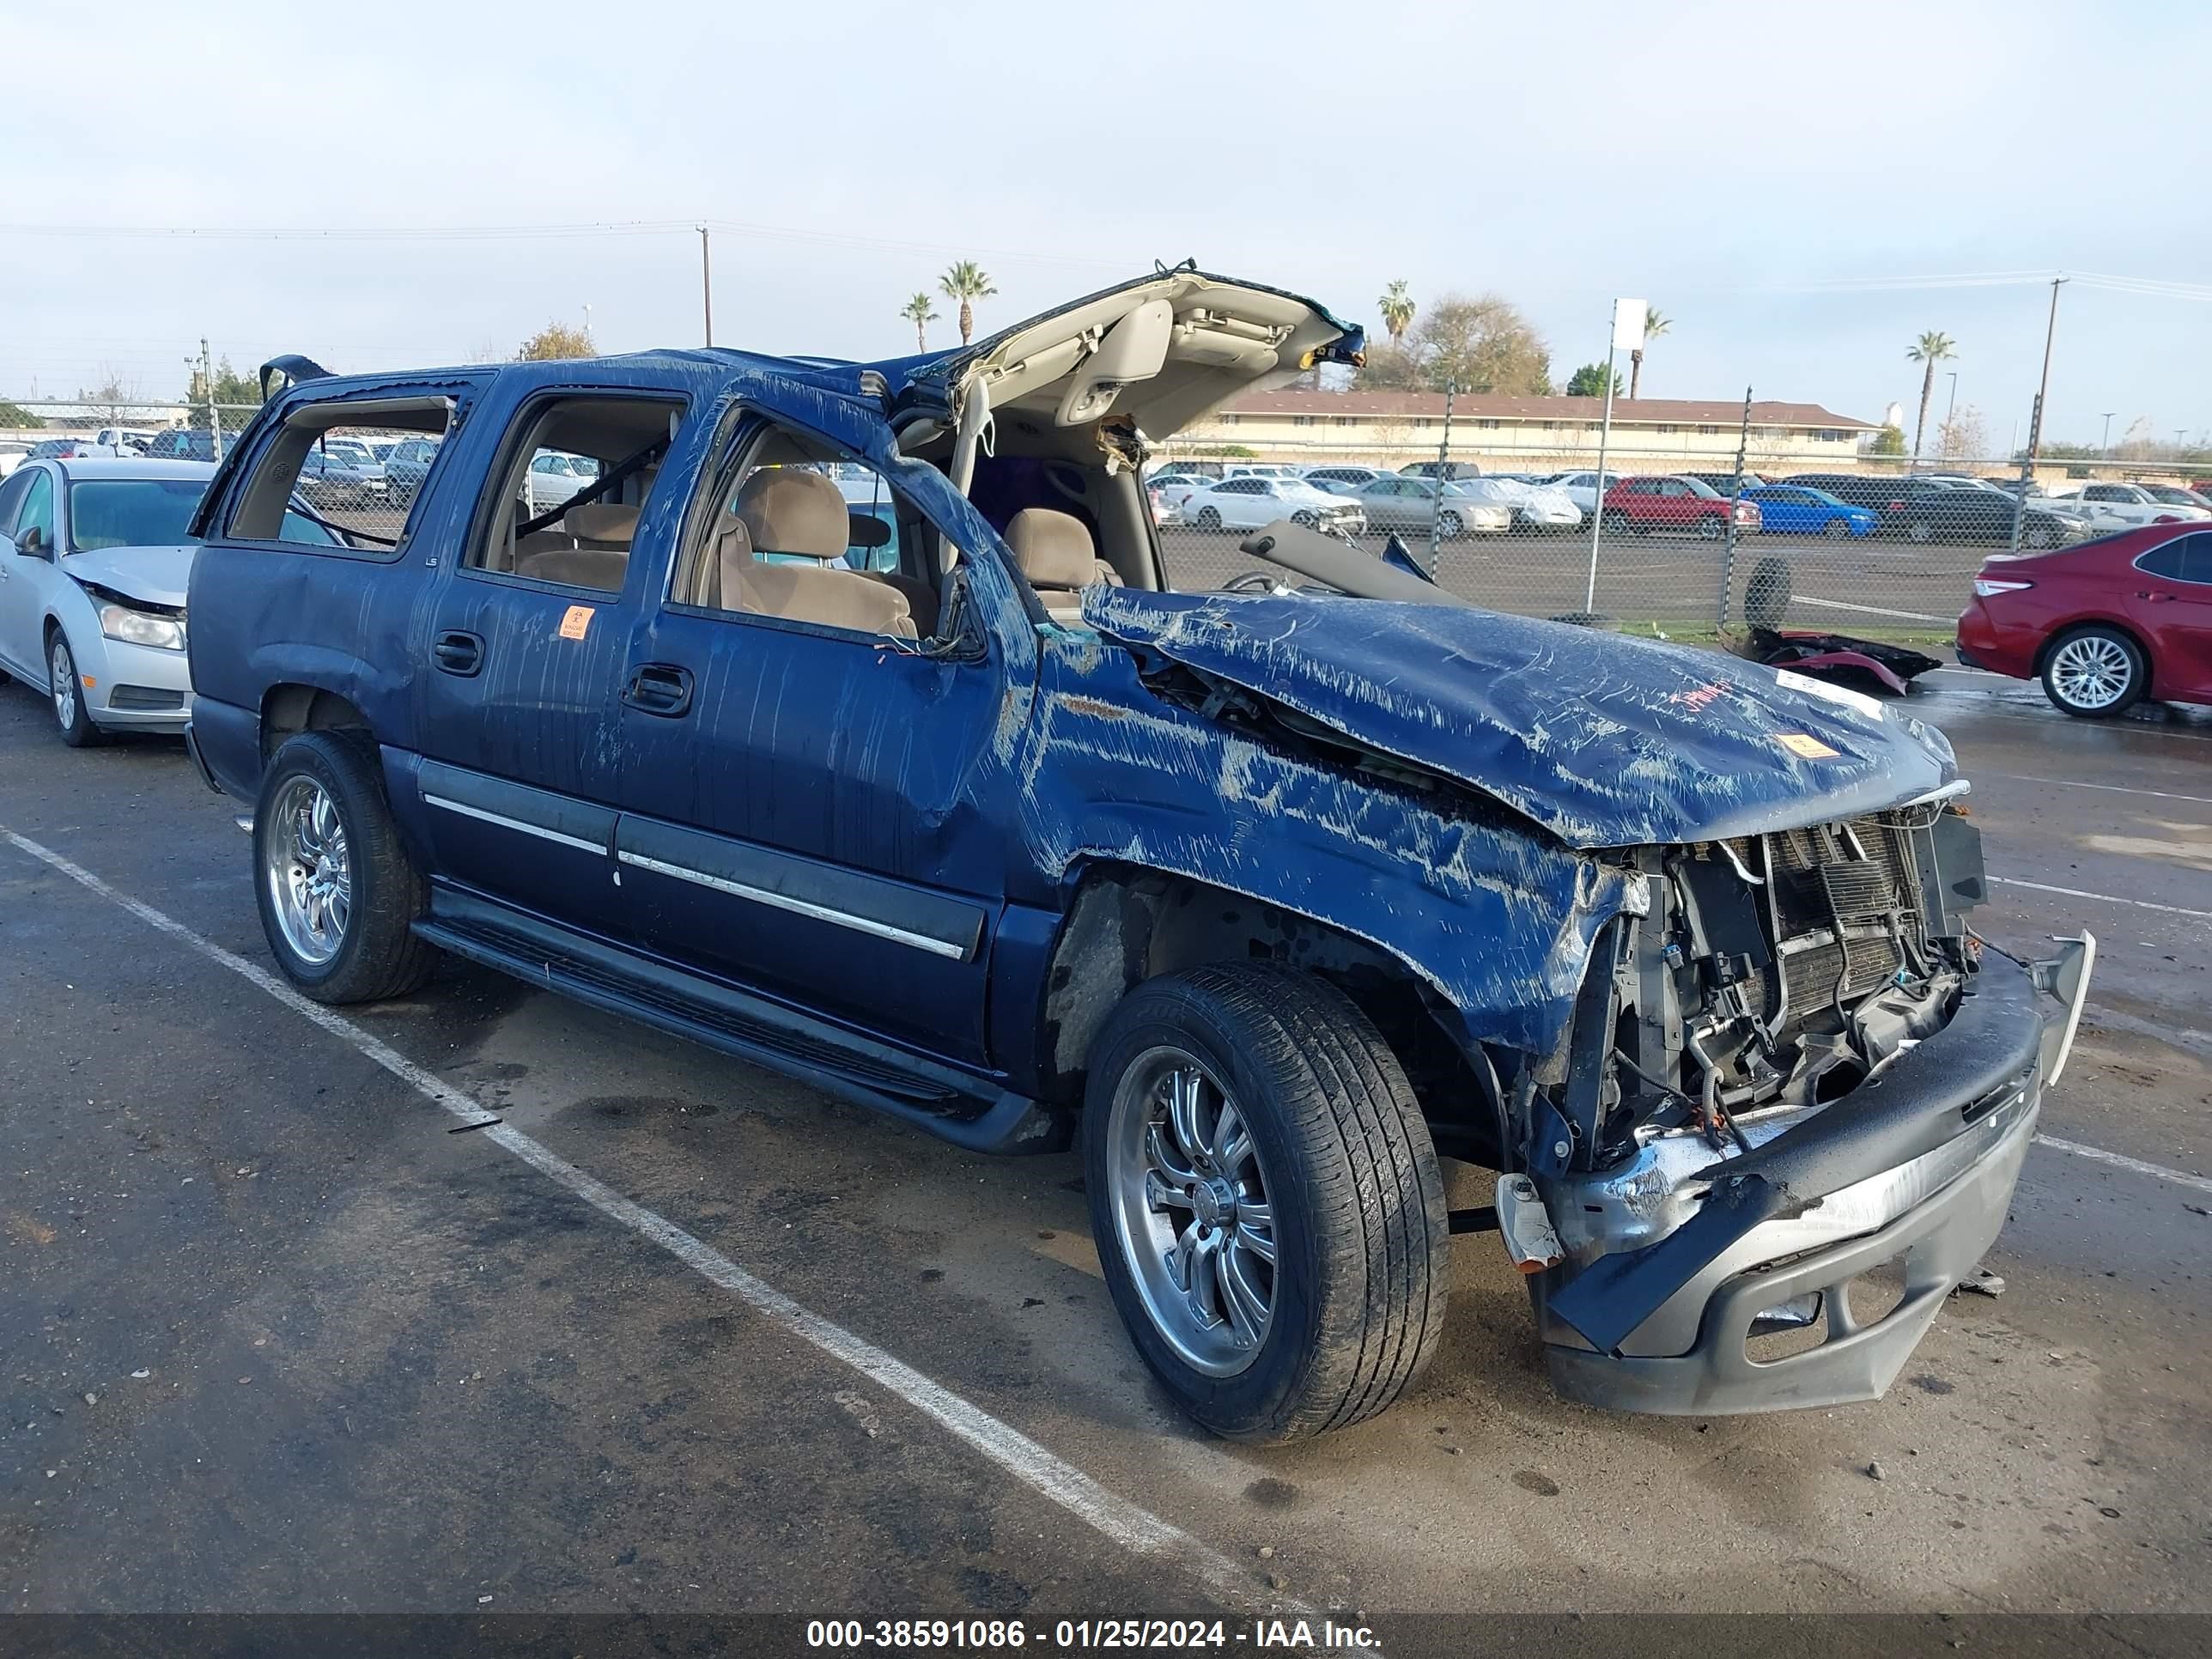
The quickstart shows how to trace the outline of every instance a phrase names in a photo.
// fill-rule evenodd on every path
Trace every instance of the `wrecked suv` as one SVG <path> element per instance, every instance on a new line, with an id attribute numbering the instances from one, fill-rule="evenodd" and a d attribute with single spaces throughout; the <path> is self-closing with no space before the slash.
<path id="1" fill-rule="evenodd" d="M 1981 855 L 1944 738 L 1869 700 L 1741 661 L 1480 611 L 1385 556 L 1284 523 L 1244 544 L 1256 567 L 1222 592 L 1174 592 L 1139 476 L 1148 447 L 1238 392 L 1359 354 L 1360 335 L 1301 297 L 1177 268 L 1097 294 L 957 351 L 864 366 L 708 350 L 339 379 L 296 358 L 209 491 L 191 583 L 192 751 L 213 785 L 252 803 L 252 884 L 271 951 L 293 984 L 329 1003 L 399 995 L 449 951 L 781 1071 L 974 1150 L 1055 1151 L 1079 1135 L 1098 1256 L 1135 1346 L 1188 1413 L 1224 1436 L 1281 1440 L 1362 1420 L 1409 1388 L 1443 1331 L 1450 1234 L 1497 1230 L 1528 1278 L 1555 1386 L 1580 1401 L 1661 1413 L 1751 1411 L 1875 1396 L 1994 1236 L 2087 983 L 2088 942 L 2025 965 L 1976 939 Z M 295 539 L 283 507 L 317 440 L 348 428 L 438 440 L 403 524 L 333 514 L 346 545 Z M 1449 1209 L 1440 1158 L 1497 1172 L 1495 1205 Z M 529 486 L 543 457 L 589 458 L 588 482 L 548 506 Z"/>

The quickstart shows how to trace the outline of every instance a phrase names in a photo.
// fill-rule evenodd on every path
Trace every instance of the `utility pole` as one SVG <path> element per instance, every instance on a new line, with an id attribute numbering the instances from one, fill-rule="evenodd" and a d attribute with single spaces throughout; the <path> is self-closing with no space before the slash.
<path id="1" fill-rule="evenodd" d="M 1955 406 L 1958 375 L 1956 371 L 1947 372 L 1950 383 L 1949 393 L 1944 424 L 1944 432 L 1947 435 L 1952 432 Z"/>
<path id="2" fill-rule="evenodd" d="M 581 306 L 584 332 L 588 340 L 591 334 L 591 313 L 592 307 L 589 302 L 584 302 Z"/>
<path id="3" fill-rule="evenodd" d="M 210 352 L 208 339 L 204 336 L 201 342 L 200 365 L 203 386 L 209 410 L 211 459 L 219 462 L 222 458 L 222 434 L 220 409 L 216 402 Z"/>
<path id="4" fill-rule="evenodd" d="M 1441 526 L 1446 489 L 1451 473 L 1449 460 L 1451 428 L 1456 387 L 1455 379 L 1449 379 L 1446 389 L 1443 433 L 1438 453 L 1439 472 L 1435 483 L 1435 499 L 1432 512 L 1429 550 L 1429 568 L 1431 580 L 1435 579 L 1438 569 Z"/>
<path id="5" fill-rule="evenodd" d="M 1742 497 L 1753 390 L 1747 385 L 1740 428 L 1739 441 L 1730 493 L 1731 505 L 1727 522 L 1726 540 L 1719 590 L 1717 623 L 1723 630 L 1729 626 L 1733 576 L 1738 546 L 1736 514 Z"/>
<path id="6" fill-rule="evenodd" d="M 2100 445 L 2100 453 L 2108 459 L 2110 452 L 2109 435 L 2110 423 L 2117 411 L 2103 411 L 2101 417 L 2104 422 L 2103 437 Z"/>
<path id="7" fill-rule="evenodd" d="M 2035 405 L 2035 416 L 2031 424 L 2027 463 L 2031 470 L 2039 456 L 2044 410 L 2047 401 L 2048 382 L 2060 288 L 2068 278 L 2059 276 L 2052 280 L 2051 302 L 2040 383 Z"/>
<path id="8" fill-rule="evenodd" d="M 1604 382 L 1605 396 L 1594 491 L 1589 554 L 1584 611 L 1586 615 L 1593 612 L 1607 483 L 1605 469 L 1613 412 L 1616 356 L 1621 349 L 1641 349 L 1648 309 L 1644 301 L 1616 299 L 1613 306 Z"/>
<path id="9" fill-rule="evenodd" d="M 703 221 L 696 226 L 701 243 L 702 298 L 705 343 L 710 348 L 713 344 L 710 248 L 708 226 Z"/>

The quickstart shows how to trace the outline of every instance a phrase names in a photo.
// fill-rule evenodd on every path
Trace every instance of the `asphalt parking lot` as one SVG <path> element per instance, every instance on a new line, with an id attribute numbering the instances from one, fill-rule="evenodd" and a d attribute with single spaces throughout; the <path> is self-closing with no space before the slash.
<path id="1" fill-rule="evenodd" d="M 2212 1609 L 2212 1418 L 2203 1389 L 2212 1293 L 2212 720 L 2153 708 L 2102 728 L 2063 720 L 2031 688 L 1947 670 L 1912 699 L 1958 745 L 1998 884 L 1983 931 L 2018 951 L 2087 925 L 2104 949 L 2076 1058 L 2045 1114 L 1996 1254 L 2002 1297 L 1957 1297 L 1882 1403 L 1758 1419 L 1639 1419 L 1559 1403 L 1543 1383 L 1522 1286 L 1492 1237 L 1456 1241 L 1451 1334 L 1418 1392 L 1376 1423 L 1283 1451 L 1213 1443 L 1164 1410 L 1117 1323 L 1090 1252 L 1075 1157 L 996 1161 L 962 1154 L 772 1076 L 458 963 L 415 997 L 315 1023 L 269 988 L 242 836 L 172 741 L 64 750 L 38 694 L 0 689 L 0 1606 L 17 1611 L 770 1612 L 801 1617 L 1070 1617 L 1283 1607 L 1361 1611 L 1387 1640 L 1393 1619 L 1495 1611 L 2203 1612 Z"/>

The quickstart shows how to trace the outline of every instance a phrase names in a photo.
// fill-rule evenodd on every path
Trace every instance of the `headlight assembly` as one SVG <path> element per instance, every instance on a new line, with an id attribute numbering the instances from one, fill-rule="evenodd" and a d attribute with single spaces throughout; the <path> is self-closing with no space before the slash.
<path id="1" fill-rule="evenodd" d="M 100 606 L 99 616 L 102 634 L 110 640 L 162 649 L 182 650 L 187 646 L 184 617 L 154 615 L 117 604 L 108 604 Z"/>

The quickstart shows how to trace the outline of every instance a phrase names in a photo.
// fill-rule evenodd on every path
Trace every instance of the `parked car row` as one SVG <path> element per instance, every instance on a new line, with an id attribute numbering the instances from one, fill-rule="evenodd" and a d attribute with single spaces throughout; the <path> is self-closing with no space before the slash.
<path id="1" fill-rule="evenodd" d="M 1740 529 L 1844 539 L 1877 537 L 1926 544 L 1944 542 L 2011 544 L 2017 518 L 2020 545 L 2035 551 L 2065 546 L 2093 536 L 2148 525 L 2212 520 L 2212 479 L 2197 488 L 2139 483 L 2093 483 L 2054 495 L 1963 474 L 1804 473 L 1774 478 L 1755 472 L 1686 471 L 1645 478 L 1585 469 L 1541 474 L 1482 473 L 1478 463 L 1430 461 L 1410 463 L 1395 473 L 1373 466 L 1334 463 L 1301 469 L 1282 463 L 1176 461 L 1159 468 L 1149 479 L 1162 525 L 1194 521 L 1185 503 L 1197 492 L 1243 476 L 1298 483 L 1359 502 L 1370 526 L 1425 531 L 1438 509 L 1426 507 L 1413 520 L 1378 505 L 1377 483 L 1387 479 L 1441 480 L 1478 500 L 1510 507 L 1509 529 L 1522 532 L 1566 531 L 1584 523 L 1601 501 L 1624 533 L 1672 529 L 1717 535 L 1730 516 L 1724 500 L 1740 497 L 1757 511 L 1734 514 Z M 1488 516 L 1457 511 L 1462 534 L 1488 530 Z M 1224 528 L 1239 521 L 1223 514 Z"/>

